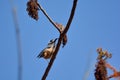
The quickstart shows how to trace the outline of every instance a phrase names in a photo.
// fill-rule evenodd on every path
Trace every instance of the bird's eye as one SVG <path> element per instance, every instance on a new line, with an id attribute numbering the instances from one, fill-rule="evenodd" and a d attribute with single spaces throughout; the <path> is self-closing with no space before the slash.
<path id="1" fill-rule="evenodd" d="M 53 42 L 53 40 L 50 40 L 50 42 Z"/>

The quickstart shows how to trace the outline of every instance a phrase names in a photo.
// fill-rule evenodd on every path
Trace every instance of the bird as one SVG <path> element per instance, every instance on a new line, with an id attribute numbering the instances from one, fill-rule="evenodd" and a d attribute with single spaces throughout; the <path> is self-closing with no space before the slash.
<path id="1" fill-rule="evenodd" d="M 47 47 L 42 50 L 37 57 L 39 58 L 50 59 L 52 56 L 55 50 L 56 46 L 56 44 L 55 43 L 58 38 L 54 39 L 50 40 L 50 41 L 47 46 Z"/>

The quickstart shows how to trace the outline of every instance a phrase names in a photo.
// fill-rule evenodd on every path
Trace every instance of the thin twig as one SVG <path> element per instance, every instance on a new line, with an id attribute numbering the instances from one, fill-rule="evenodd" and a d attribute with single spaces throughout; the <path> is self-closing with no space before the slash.
<path id="1" fill-rule="evenodd" d="M 17 18 L 17 14 L 15 9 L 14 7 L 13 13 L 14 21 L 16 32 L 16 37 L 17 45 L 17 49 L 18 53 L 17 51 L 18 55 L 18 80 L 22 80 L 22 52 L 21 45 L 20 34 L 18 22 Z"/>
<path id="2" fill-rule="evenodd" d="M 53 25 L 59 32 L 61 31 L 57 28 L 57 26 L 54 22 L 48 15 L 45 10 L 44 10 L 40 4 L 38 4 L 38 5 L 40 9 L 47 18 Z"/>
<path id="3" fill-rule="evenodd" d="M 17 46 L 18 60 L 18 80 L 22 80 L 22 51 L 21 44 L 20 33 L 18 21 L 17 16 L 17 12 L 14 6 L 13 5 L 13 4 L 12 0 L 10 0 L 10 1 L 12 8 L 13 20 L 15 25 L 16 37 Z"/>
<path id="4" fill-rule="evenodd" d="M 55 59 L 60 47 L 61 43 L 62 40 L 64 36 L 67 32 L 69 28 L 73 18 L 77 4 L 77 0 L 74 0 L 73 6 L 71 12 L 70 17 L 68 21 L 65 29 L 62 34 L 61 33 L 58 41 L 57 46 L 52 58 L 51 59 L 48 65 L 48 67 L 47 67 L 45 72 L 42 78 L 42 80 L 46 80 L 46 78 L 50 70 Z"/>

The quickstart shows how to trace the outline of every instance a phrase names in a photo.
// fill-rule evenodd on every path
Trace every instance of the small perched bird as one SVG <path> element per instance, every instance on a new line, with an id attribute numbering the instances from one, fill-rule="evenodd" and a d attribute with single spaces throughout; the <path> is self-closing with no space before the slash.
<path id="1" fill-rule="evenodd" d="M 55 50 L 56 46 L 56 44 L 55 43 L 58 38 L 54 39 L 50 40 L 50 41 L 45 49 L 42 50 L 37 57 L 39 58 L 43 58 L 42 57 L 46 59 L 47 59 L 51 58 Z"/>
<path id="2" fill-rule="evenodd" d="M 60 34 L 63 32 L 65 27 L 61 24 L 57 23 L 55 23 L 57 27 L 58 31 L 59 29 Z M 61 47 L 64 47 L 66 45 L 67 41 L 67 35 L 65 33 L 65 37 L 64 35 L 62 42 L 63 46 Z"/>

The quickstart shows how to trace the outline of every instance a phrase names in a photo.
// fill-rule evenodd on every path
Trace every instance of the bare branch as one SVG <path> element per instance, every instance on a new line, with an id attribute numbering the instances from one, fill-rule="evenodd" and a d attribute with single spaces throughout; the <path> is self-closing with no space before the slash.
<path id="1" fill-rule="evenodd" d="M 20 32 L 18 23 L 17 18 L 17 14 L 15 8 L 13 12 L 14 16 L 13 14 L 14 18 L 14 21 L 16 29 L 16 35 L 17 47 L 18 49 L 17 48 L 18 52 L 18 80 L 22 80 L 22 49 L 21 45 Z"/>
<path id="2" fill-rule="evenodd" d="M 77 1 L 79 0 L 74 0 L 73 6 L 71 12 L 70 16 L 65 29 L 62 34 L 64 34 L 62 35 L 66 34 L 71 24 L 72 20 L 74 16 L 75 10 L 77 5 Z"/>
<path id="3" fill-rule="evenodd" d="M 33 3 L 37 4 L 38 7 L 39 7 L 40 10 L 43 12 L 44 15 L 47 17 L 48 20 L 50 21 L 50 22 L 59 31 L 60 35 L 64 31 L 64 26 L 60 24 L 56 23 L 48 15 L 45 10 L 42 7 L 37 1 Z M 63 47 L 66 45 L 67 42 L 67 35 L 65 34 L 64 38 L 63 37 L 62 44 L 63 44 Z M 29 7 L 27 8 L 28 11 L 31 12 L 29 11 Z M 35 13 L 37 12 L 35 9 Z M 30 3 L 28 2 L 28 3 Z M 35 15 L 35 14 L 34 14 Z M 34 17 L 34 16 L 33 16 Z M 36 16 L 35 16 L 36 17 Z M 38 18 L 37 18 L 38 19 Z"/>
<path id="4" fill-rule="evenodd" d="M 22 62 L 22 51 L 21 42 L 20 33 L 18 21 L 16 8 L 15 8 L 12 0 L 10 0 L 12 10 L 12 14 L 15 27 L 16 35 L 16 41 L 17 47 L 18 61 L 18 80 L 22 80 L 22 65 L 23 67 Z"/>
<path id="5" fill-rule="evenodd" d="M 42 78 L 42 80 L 46 80 L 46 78 L 50 70 L 55 59 L 60 47 L 61 43 L 62 40 L 64 36 L 67 32 L 69 28 L 73 18 L 77 4 L 77 0 L 74 0 L 73 6 L 71 12 L 70 17 L 67 24 L 65 29 L 62 34 L 61 33 L 58 41 L 57 46 L 52 58 L 51 59 L 48 65 L 48 67 L 47 67 L 45 72 Z"/>
<path id="6" fill-rule="evenodd" d="M 37 4 L 38 6 L 43 13 L 47 18 L 53 25 L 59 32 L 61 31 L 57 28 L 57 26 L 54 22 L 48 15 L 46 12 L 38 2 Z"/>

